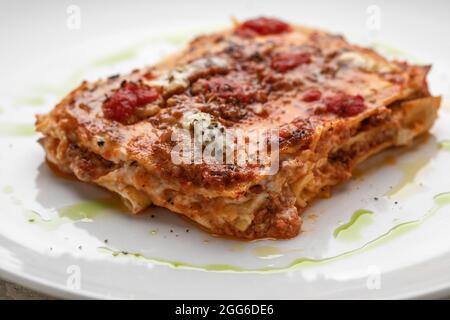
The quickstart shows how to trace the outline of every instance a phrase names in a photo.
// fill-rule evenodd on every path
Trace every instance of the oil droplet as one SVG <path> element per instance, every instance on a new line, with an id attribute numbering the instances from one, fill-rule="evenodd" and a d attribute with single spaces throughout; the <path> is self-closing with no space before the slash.
<path id="1" fill-rule="evenodd" d="M 257 257 L 265 259 L 271 259 L 283 256 L 283 253 L 281 249 L 276 247 L 270 246 L 260 246 L 262 247 L 257 247 L 253 249 L 253 252 Z"/>
<path id="2" fill-rule="evenodd" d="M 100 213 L 109 208 L 114 207 L 114 201 L 110 199 L 104 199 L 100 200 L 86 201 L 74 205 L 68 206 L 58 209 L 59 217 L 62 218 L 67 218 L 73 221 L 87 220 L 91 220 Z"/>
<path id="3" fill-rule="evenodd" d="M 318 215 L 314 213 L 310 213 L 309 215 L 308 213 L 307 219 L 312 221 L 316 221 L 318 219 Z"/>
<path id="4" fill-rule="evenodd" d="M 438 143 L 438 148 L 442 150 L 449 151 L 450 151 L 450 140 L 445 140 Z"/>
<path id="5" fill-rule="evenodd" d="M 155 235 L 159 232 L 158 231 L 157 229 L 152 229 L 154 230 L 150 230 L 150 234 L 154 236 Z"/>
<path id="6" fill-rule="evenodd" d="M 109 208 L 117 207 L 117 199 L 101 199 L 99 200 L 91 200 L 68 206 L 58 209 L 58 215 L 48 219 L 43 218 L 37 211 L 28 211 L 26 214 L 27 219 L 44 227 L 51 229 L 57 228 L 62 225 L 68 223 L 81 221 L 86 222 L 92 221 L 93 218 L 105 212 Z"/>
<path id="7" fill-rule="evenodd" d="M 36 133 L 34 125 L 30 124 L 0 124 L 0 135 L 9 136 L 31 136 L 36 134 Z"/>
<path id="8" fill-rule="evenodd" d="M 450 204 L 450 193 L 442 193 L 435 196 L 434 197 L 434 202 L 438 207 L 442 207 Z"/>
<path id="9" fill-rule="evenodd" d="M 350 219 L 350 221 L 336 228 L 333 234 L 336 239 L 346 241 L 354 241 L 358 240 L 362 238 L 361 231 L 367 226 L 373 223 L 373 219 L 371 216 L 374 212 L 367 210 L 362 209 L 355 211 Z"/>
<path id="10" fill-rule="evenodd" d="M 10 194 L 14 192 L 14 188 L 11 186 L 5 186 L 4 188 L 3 186 L 2 192 L 6 194 Z"/>
<path id="11" fill-rule="evenodd" d="M 398 166 L 402 172 L 403 177 L 398 183 L 385 193 L 385 196 L 392 198 L 398 195 L 405 187 L 410 186 L 415 182 L 417 176 L 422 169 L 430 162 L 431 158 L 429 156 L 424 158 L 420 158 L 411 162 L 403 163 Z"/>

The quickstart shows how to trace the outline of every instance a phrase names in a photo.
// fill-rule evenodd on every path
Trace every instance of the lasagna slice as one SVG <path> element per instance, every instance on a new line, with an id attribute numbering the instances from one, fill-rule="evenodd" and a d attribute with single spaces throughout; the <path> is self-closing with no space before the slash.
<path id="1" fill-rule="evenodd" d="M 94 183 L 120 195 L 131 213 L 135 214 L 152 205 L 161 206 L 187 217 L 211 233 L 245 239 L 272 238 L 276 239 L 291 238 L 299 233 L 302 223 L 301 214 L 315 198 L 328 195 L 330 187 L 349 179 L 353 168 L 364 159 L 389 147 L 409 144 L 417 136 L 428 131 L 436 118 L 441 98 L 431 96 L 427 86 L 426 77 L 430 67 L 387 60 L 372 50 L 349 44 L 342 36 L 291 24 L 273 18 L 257 18 L 236 24 L 223 32 L 196 37 L 184 50 L 152 66 L 93 82 L 84 82 L 69 94 L 48 114 L 37 116 L 37 129 L 44 135 L 40 141 L 52 166 L 85 182 Z M 276 140 L 265 137 L 277 147 L 266 148 L 270 165 L 277 170 L 262 170 L 263 165 L 254 162 L 192 161 L 196 150 L 204 151 L 222 132 L 231 130 L 240 133 L 242 142 L 248 141 L 251 133 L 263 130 L 276 132 Z M 183 162 L 173 157 L 179 142 L 173 138 L 175 132 L 192 133 L 195 126 L 203 123 L 200 128 L 201 144 L 196 143 L 195 132 L 187 145 L 194 148 L 183 151 Z M 243 154 L 251 157 L 262 152 L 244 148 Z M 227 146 L 235 144 L 235 137 Z"/>

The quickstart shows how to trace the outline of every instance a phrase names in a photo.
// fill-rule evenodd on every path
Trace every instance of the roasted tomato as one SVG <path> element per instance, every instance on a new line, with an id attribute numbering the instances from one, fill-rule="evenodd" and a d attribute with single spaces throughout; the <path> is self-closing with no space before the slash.
<path id="1" fill-rule="evenodd" d="M 280 20 L 272 18 L 262 17 L 258 17 L 260 18 L 251 19 L 244 22 L 238 27 L 237 32 L 238 34 L 243 36 L 262 35 L 262 36 L 275 34 L 279 34 L 291 31 L 292 29 L 290 25 Z"/>
<path id="2" fill-rule="evenodd" d="M 272 60 L 271 64 L 271 68 L 279 72 L 285 72 L 295 68 L 302 64 L 307 64 L 311 63 L 311 55 L 308 53 L 295 53 L 287 52 L 289 53 L 284 53 L 276 55 Z"/>
<path id="3" fill-rule="evenodd" d="M 149 103 L 153 102 L 159 98 L 159 94 L 155 88 L 150 87 L 129 82 L 126 82 L 110 97 L 104 102 L 102 107 L 105 118 L 115 121 L 126 123 L 128 119 L 134 115 L 137 107 L 144 106 Z"/>
<path id="4" fill-rule="evenodd" d="M 364 102 L 364 98 L 360 95 L 353 96 L 343 93 L 339 93 L 332 96 L 328 96 L 324 98 L 324 100 L 326 107 L 326 111 L 345 117 L 354 116 L 364 111 L 367 107 Z"/>
<path id="5" fill-rule="evenodd" d="M 320 100 L 322 95 L 320 91 L 320 90 L 312 88 L 305 91 L 302 96 L 302 101 L 309 102 L 313 102 L 318 101 Z"/>

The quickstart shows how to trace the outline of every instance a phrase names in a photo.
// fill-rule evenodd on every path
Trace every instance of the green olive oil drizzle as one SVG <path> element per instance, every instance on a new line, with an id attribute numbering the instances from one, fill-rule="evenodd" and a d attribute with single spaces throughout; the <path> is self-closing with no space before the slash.
<path id="1" fill-rule="evenodd" d="M 133 59 L 137 56 L 140 49 L 152 41 L 157 40 L 162 40 L 174 45 L 180 45 L 186 43 L 195 33 L 194 31 L 177 34 L 174 34 L 158 37 L 153 38 L 134 45 L 116 52 L 110 55 L 106 56 L 94 61 L 92 64 L 94 66 L 106 66 L 115 64 Z"/>
<path id="2" fill-rule="evenodd" d="M 442 150 L 449 151 L 450 151 L 450 140 L 444 140 L 438 143 L 438 148 Z"/>
<path id="3" fill-rule="evenodd" d="M 95 217 L 106 211 L 105 209 L 114 208 L 117 204 L 115 199 L 102 199 L 98 200 L 93 200 L 81 202 L 77 204 L 63 207 L 57 210 L 58 212 L 58 216 L 50 219 L 44 219 L 38 212 L 34 211 L 28 212 L 27 216 L 29 223 L 36 223 L 42 226 L 50 228 L 56 228 L 67 223 L 81 221 L 91 221 Z"/>
<path id="4" fill-rule="evenodd" d="M 280 248 L 273 246 L 260 246 L 262 247 L 258 247 L 254 248 L 253 253 L 258 257 L 264 259 L 268 259 L 281 256 L 284 254 L 284 251 Z"/>
<path id="5" fill-rule="evenodd" d="M 430 157 L 424 157 L 411 162 L 399 164 L 398 166 L 401 170 L 403 175 L 402 179 L 394 186 L 390 190 L 385 193 L 385 197 L 386 196 L 390 198 L 395 197 L 405 186 L 409 185 L 415 181 L 417 176 L 421 170 L 427 166 L 431 159 Z"/>
<path id="6" fill-rule="evenodd" d="M 348 240 L 352 240 L 356 239 L 360 237 L 360 231 L 365 225 L 373 223 L 373 220 L 371 216 L 374 212 L 367 210 L 361 209 L 356 211 L 355 211 L 351 218 L 349 222 L 342 225 L 335 229 L 333 234 L 336 239 Z"/>
<path id="7" fill-rule="evenodd" d="M 29 96 L 23 97 L 19 99 L 15 102 L 15 104 L 20 106 L 21 105 L 40 106 L 45 104 L 46 103 L 46 99 L 42 96 L 38 95 L 34 96 Z"/>
<path id="8" fill-rule="evenodd" d="M 137 54 L 137 48 L 135 47 L 132 47 L 119 51 L 115 53 L 108 56 L 106 56 L 95 61 L 93 63 L 94 66 L 105 66 L 112 65 L 135 58 Z"/>
<path id="9" fill-rule="evenodd" d="M 2 189 L 2 193 L 6 194 L 10 194 L 14 192 L 14 188 L 12 186 L 6 185 L 8 186 L 4 186 Z"/>
<path id="10" fill-rule="evenodd" d="M 334 256 L 320 259 L 301 257 L 296 259 L 287 265 L 282 267 L 244 268 L 237 266 L 226 264 L 213 264 L 201 265 L 145 256 L 140 253 L 136 253 L 123 251 L 116 251 L 107 247 L 100 247 L 97 249 L 101 252 L 110 254 L 115 257 L 131 256 L 145 261 L 151 263 L 168 266 L 172 268 L 203 271 L 224 272 L 264 273 L 277 273 L 291 271 L 297 268 L 318 265 L 328 263 L 343 258 L 355 255 L 362 252 L 372 249 L 385 243 L 399 236 L 401 236 L 419 227 L 423 222 L 441 209 L 441 208 L 450 204 L 450 192 L 438 194 L 434 198 L 434 206 L 420 219 L 405 222 L 395 226 L 390 229 L 385 233 L 368 242 L 359 248 Z"/>
<path id="11" fill-rule="evenodd" d="M 9 124 L 0 124 L 0 136 L 19 136 L 23 137 L 28 136 L 32 136 L 36 134 L 35 130 L 34 125 L 30 124 L 11 124 L 7 123 Z"/>

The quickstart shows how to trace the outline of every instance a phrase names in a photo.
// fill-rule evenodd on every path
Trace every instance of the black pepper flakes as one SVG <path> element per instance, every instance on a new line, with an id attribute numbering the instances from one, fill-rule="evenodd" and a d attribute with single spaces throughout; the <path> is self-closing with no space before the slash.
<path id="1" fill-rule="evenodd" d="M 118 78 L 119 76 L 120 78 L 120 74 L 115 74 L 110 76 L 109 75 L 108 80 L 113 80 Z"/>

